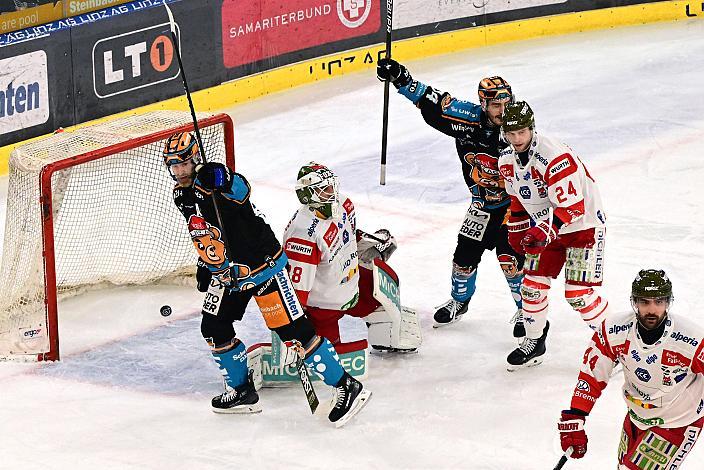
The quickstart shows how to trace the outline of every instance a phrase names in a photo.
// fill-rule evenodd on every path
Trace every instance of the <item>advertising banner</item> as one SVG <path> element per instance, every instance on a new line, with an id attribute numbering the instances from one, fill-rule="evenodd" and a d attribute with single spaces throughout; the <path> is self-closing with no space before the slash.
<path id="1" fill-rule="evenodd" d="M 67 30 L 52 32 L 13 42 L 4 35 L 0 36 L 0 41 L 5 44 L 0 50 L 0 146 L 17 142 L 39 135 L 51 132 L 57 128 L 73 124 L 73 89 L 70 60 L 65 59 L 70 55 L 70 35 Z"/>
<path id="2" fill-rule="evenodd" d="M 63 8 L 62 1 L 43 0 L 39 2 L 26 2 L 27 5 L 37 5 L 30 8 L 19 8 L 15 5 L 22 2 L 15 2 L 11 0 L 0 0 L 0 33 L 4 33 L 18 30 L 33 26 L 51 22 L 63 17 Z"/>
<path id="3" fill-rule="evenodd" d="M 244 2 L 237 0 L 223 0 L 222 5 L 222 35 L 223 63 L 228 69 L 292 52 L 375 33 L 381 29 L 381 0 L 255 0 Z"/>
<path id="4" fill-rule="evenodd" d="M 109 14 L 113 11 L 125 8 L 134 9 L 130 14 L 111 16 L 108 20 L 74 29 L 72 35 L 74 74 L 76 86 L 76 120 L 80 122 L 150 104 L 184 94 L 175 48 L 171 37 L 167 14 L 163 7 L 135 9 L 147 1 L 138 1 L 106 10 Z M 177 36 L 191 92 L 222 83 L 222 66 L 218 67 L 217 62 L 219 51 L 214 45 L 217 37 L 214 32 L 219 30 L 219 18 L 214 18 L 213 11 L 217 11 L 216 1 L 210 0 L 190 1 L 168 1 L 173 12 L 176 24 Z M 148 2 L 160 7 L 164 0 Z"/>

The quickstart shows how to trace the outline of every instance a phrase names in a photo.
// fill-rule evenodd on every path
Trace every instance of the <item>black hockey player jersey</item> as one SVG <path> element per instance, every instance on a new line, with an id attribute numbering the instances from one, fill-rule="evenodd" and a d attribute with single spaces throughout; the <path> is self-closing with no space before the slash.
<path id="1" fill-rule="evenodd" d="M 500 128 L 491 124 L 479 105 L 470 102 L 455 99 L 450 94 L 435 89 L 413 79 L 409 84 L 399 89 L 399 93 L 407 97 L 419 108 L 424 119 L 430 126 L 447 135 L 455 138 L 457 152 L 462 165 L 462 171 L 464 179 L 473 196 L 484 200 L 486 209 L 508 205 L 509 199 L 498 171 L 498 158 L 500 151 L 509 145 L 500 138 Z"/>
<path id="2" fill-rule="evenodd" d="M 197 178 L 191 187 L 176 186 L 173 191 L 175 204 L 186 219 L 191 238 L 201 260 L 213 274 L 217 274 L 226 270 L 230 265 L 230 260 L 237 265 L 242 288 L 250 287 L 264 281 L 285 265 L 285 257 L 282 253 L 281 245 L 263 216 L 250 201 L 251 188 L 244 176 L 230 171 L 232 184 L 229 190 L 218 191 L 215 193 L 231 255 L 226 252 L 219 222 L 214 208 L 212 192 L 202 187 Z"/>

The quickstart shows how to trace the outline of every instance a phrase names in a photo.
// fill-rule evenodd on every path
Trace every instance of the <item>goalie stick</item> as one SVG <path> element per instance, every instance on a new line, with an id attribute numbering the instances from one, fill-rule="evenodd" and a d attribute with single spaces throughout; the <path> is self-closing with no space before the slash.
<path id="1" fill-rule="evenodd" d="M 387 144 L 388 138 L 388 125 L 389 103 L 389 93 L 390 81 L 386 80 L 384 84 L 384 96 L 383 113 L 382 136 L 381 162 L 380 175 L 380 185 L 385 185 L 386 175 Z M 387 12 L 386 19 L 386 58 L 391 58 L 392 30 L 392 22 L 393 0 L 386 0 L 386 7 Z"/>
<path id="2" fill-rule="evenodd" d="M 171 37 L 180 71 L 182 79 L 183 86 L 187 99 L 192 119 L 197 141 L 202 159 L 204 163 L 208 162 L 206 155 L 205 148 L 203 145 L 195 111 L 182 60 L 179 42 L 176 33 L 176 25 L 173 14 L 167 3 L 164 3 L 169 19 Z M 227 253 L 232 254 L 230 247 L 229 238 L 224 229 L 222 218 L 218 203 L 215 197 L 215 191 L 213 191 L 212 201 L 220 229 L 221 237 Z M 239 267 L 238 272 L 234 275 L 230 276 L 233 287 L 237 288 L 238 284 Z M 230 259 L 230 270 L 234 262 Z"/>

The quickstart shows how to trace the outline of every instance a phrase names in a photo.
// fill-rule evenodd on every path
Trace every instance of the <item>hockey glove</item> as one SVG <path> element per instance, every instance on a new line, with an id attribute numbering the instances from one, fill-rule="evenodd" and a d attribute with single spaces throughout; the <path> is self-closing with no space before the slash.
<path id="1" fill-rule="evenodd" d="M 508 242 L 512 249 L 518 254 L 525 254 L 524 249 L 521 243 L 527 232 L 530 227 L 530 217 L 525 213 L 522 215 L 511 215 L 507 223 L 508 233 Z"/>
<path id="2" fill-rule="evenodd" d="M 210 282 L 212 275 L 208 267 L 203 264 L 202 265 L 199 261 L 196 274 L 197 290 L 201 292 L 207 292 L 209 287 Z"/>
<path id="3" fill-rule="evenodd" d="M 380 81 L 389 81 L 398 89 L 405 86 L 411 82 L 412 78 L 406 67 L 392 59 L 387 58 L 383 58 L 378 61 L 377 68 L 377 76 Z"/>
<path id="4" fill-rule="evenodd" d="M 387 229 L 380 229 L 373 233 L 374 239 L 371 238 L 359 229 L 357 233 L 361 235 L 358 244 L 358 255 L 362 263 L 371 264 L 373 259 L 379 258 L 386 262 L 397 248 L 397 244 L 395 239 Z"/>
<path id="5" fill-rule="evenodd" d="M 521 242 L 524 249 L 525 253 L 535 255 L 542 253 L 545 249 L 547 245 L 554 241 L 557 237 L 557 227 L 544 221 L 541 221 L 535 226 L 528 229 Z"/>
<path id="6" fill-rule="evenodd" d="M 562 411 L 560 420 L 558 423 L 558 429 L 560 433 L 560 439 L 562 450 L 566 452 L 571 446 L 572 450 L 571 458 L 576 459 L 582 458 L 586 454 L 588 438 L 584 430 L 585 416 L 574 414 L 573 410 Z"/>
<path id="7" fill-rule="evenodd" d="M 209 162 L 200 166 L 197 170 L 197 180 L 202 187 L 208 190 L 229 190 L 231 186 L 231 177 L 229 171 L 223 164 L 215 162 Z"/>

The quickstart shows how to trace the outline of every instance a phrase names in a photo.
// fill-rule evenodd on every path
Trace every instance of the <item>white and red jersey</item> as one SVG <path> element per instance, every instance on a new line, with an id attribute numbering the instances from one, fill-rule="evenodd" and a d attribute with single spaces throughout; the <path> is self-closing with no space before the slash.
<path id="1" fill-rule="evenodd" d="M 343 310 L 350 307 L 351 302 L 356 299 L 358 292 L 359 271 L 357 253 L 355 210 L 351 200 L 341 195 L 342 205 L 339 217 L 326 219 L 320 217 L 306 205 L 302 205 L 294 215 L 284 232 L 283 245 L 291 267 L 290 276 L 300 301 L 303 305 L 335 310 Z"/>
<path id="2" fill-rule="evenodd" d="M 662 337 L 654 345 L 647 345 L 641 340 L 634 313 L 629 313 L 607 317 L 600 329 L 595 332 L 590 345 L 584 355 L 583 365 L 572 398 L 571 407 L 589 413 L 605 387 L 617 360 L 622 364 L 625 382 L 621 390 L 631 419 L 641 430 L 651 427 L 674 428 L 689 425 L 704 415 L 704 330 L 681 318 L 669 314 Z"/>
<path id="3" fill-rule="evenodd" d="M 559 234 L 572 233 L 605 225 L 605 215 L 597 185 L 585 166 L 568 146 L 534 131 L 534 135 L 527 164 L 523 167 L 518 156 L 511 145 L 503 150 L 499 157 L 499 170 L 505 181 L 505 189 L 512 198 L 512 207 L 517 201 L 536 223 L 544 220 L 550 222 L 551 212 L 564 223 L 560 229 Z"/>

